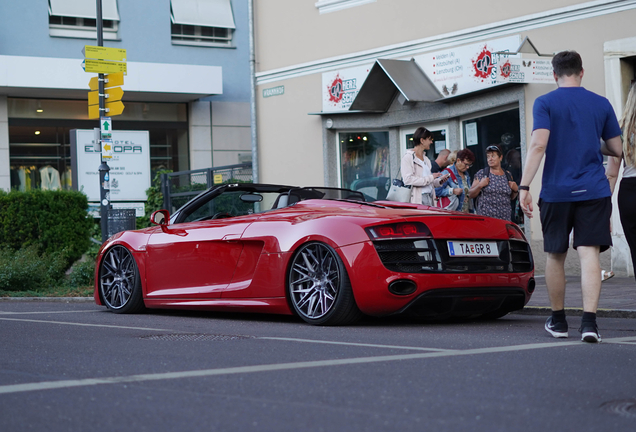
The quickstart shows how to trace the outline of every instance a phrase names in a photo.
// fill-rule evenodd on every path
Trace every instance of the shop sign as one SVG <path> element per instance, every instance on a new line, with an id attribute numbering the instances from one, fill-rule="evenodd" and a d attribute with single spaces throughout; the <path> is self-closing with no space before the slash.
<path id="1" fill-rule="evenodd" d="M 369 65 L 324 73 L 322 75 L 322 112 L 334 112 L 347 111 L 351 105 L 373 65 Z"/>
<path id="2" fill-rule="evenodd" d="M 497 75 L 497 83 L 532 83 L 555 84 L 551 59 L 531 59 L 513 58 L 505 56 L 501 56 L 498 62 L 500 65 L 499 72 Z"/>
<path id="3" fill-rule="evenodd" d="M 149 135 L 148 131 L 127 131 L 113 130 L 112 135 L 112 158 L 108 160 L 110 179 L 110 201 L 147 201 L 146 191 L 150 186 L 151 173 L 150 166 Z M 73 184 L 87 195 L 89 201 L 100 202 L 100 182 L 98 169 L 101 163 L 101 153 L 95 151 L 94 143 L 95 139 L 94 130 L 71 130 L 72 145 L 71 150 L 73 177 Z"/>
<path id="4" fill-rule="evenodd" d="M 414 57 L 415 60 L 444 97 L 452 97 L 485 89 L 505 83 L 498 80 L 500 69 L 499 61 L 505 59 L 494 52 L 510 51 L 514 52 L 520 44 L 521 40 L 519 35 L 457 47 L 451 48 L 445 50 L 428 53 Z"/>

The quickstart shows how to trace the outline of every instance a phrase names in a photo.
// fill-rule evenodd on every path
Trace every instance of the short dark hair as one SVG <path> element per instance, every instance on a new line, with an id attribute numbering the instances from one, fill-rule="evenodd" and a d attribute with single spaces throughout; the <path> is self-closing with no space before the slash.
<path id="1" fill-rule="evenodd" d="M 471 150 L 467 149 L 463 149 L 457 153 L 457 157 L 456 160 L 458 160 L 462 161 L 466 160 L 472 164 L 475 160 L 475 156 L 473 152 Z"/>
<path id="2" fill-rule="evenodd" d="M 427 129 L 423 127 L 419 127 L 414 133 L 413 138 L 413 145 L 416 146 L 420 144 L 421 140 L 421 139 L 425 139 L 432 138 L 433 134 Z"/>
<path id="3" fill-rule="evenodd" d="M 577 75 L 582 71 L 582 60 L 580 55 L 575 51 L 563 51 L 558 53 L 553 57 L 552 62 L 553 70 L 557 77 Z"/>

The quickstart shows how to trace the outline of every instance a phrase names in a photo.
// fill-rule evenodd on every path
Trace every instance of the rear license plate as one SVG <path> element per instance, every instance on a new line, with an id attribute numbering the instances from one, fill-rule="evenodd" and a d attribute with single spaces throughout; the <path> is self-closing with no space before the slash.
<path id="1" fill-rule="evenodd" d="M 496 242 L 473 242 L 451 241 L 447 241 L 447 243 L 450 257 L 482 256 L 489 257 L 497 257 L 499 254 L 497 244 Z"/>

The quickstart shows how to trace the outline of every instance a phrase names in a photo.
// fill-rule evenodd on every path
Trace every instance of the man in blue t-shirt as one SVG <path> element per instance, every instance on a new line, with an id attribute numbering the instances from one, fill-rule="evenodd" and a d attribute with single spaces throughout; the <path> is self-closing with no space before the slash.
<path id="1" fill-rule="evenodd" d="M 596 321 L 596 312 L 601 289 L 599 253 L 611 247 L 610 218 L 612 209 L 610 188 L 603 166 L 601 139 L 605 140 L 606 152 L 618 156 L 622 153 L 621 132 L 613 109 L 608 100 L 581 87 L 584 72 L 580 55 L 573 51 L 564 51 L 555 55 L 552 62 L 557 89 L 536 99 L 533 107 L 534 125 L 520 188 L 520 204 L 527 217 L 532 217 L 533 205 L 529 187 L 545 154 L 541 193 L 538 203 L 547 258 L 545 275 L 552 312 L 544 327 L 553 337 L 568 337 L 568 326 L 564 312 L 565 278 L 564 266 L 569 244 L 570 231 L 574 230 L 573 247 L 578 251 L 581 267 L 581 281 L 584 309 L 580 330 L 583 342 L 601 342 Z"/>

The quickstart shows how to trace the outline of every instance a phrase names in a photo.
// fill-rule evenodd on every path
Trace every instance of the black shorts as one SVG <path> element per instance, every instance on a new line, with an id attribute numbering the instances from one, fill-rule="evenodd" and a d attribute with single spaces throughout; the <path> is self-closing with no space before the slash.
<path id="1" fill-rule="evenodd" d="M 544 244 L 544 251 L 548 253 L 565 253 L 568 249 L 570 232 L 574 229 L 573 246 L 575 250 L 578 246 L 600 246 L 600 252 L 607 250 L 612 244 L 610 228 L 610 220 L 612 209 L 611 197 L 573 202 L 546 202 L 540 199 L 539 204 Z"/>

